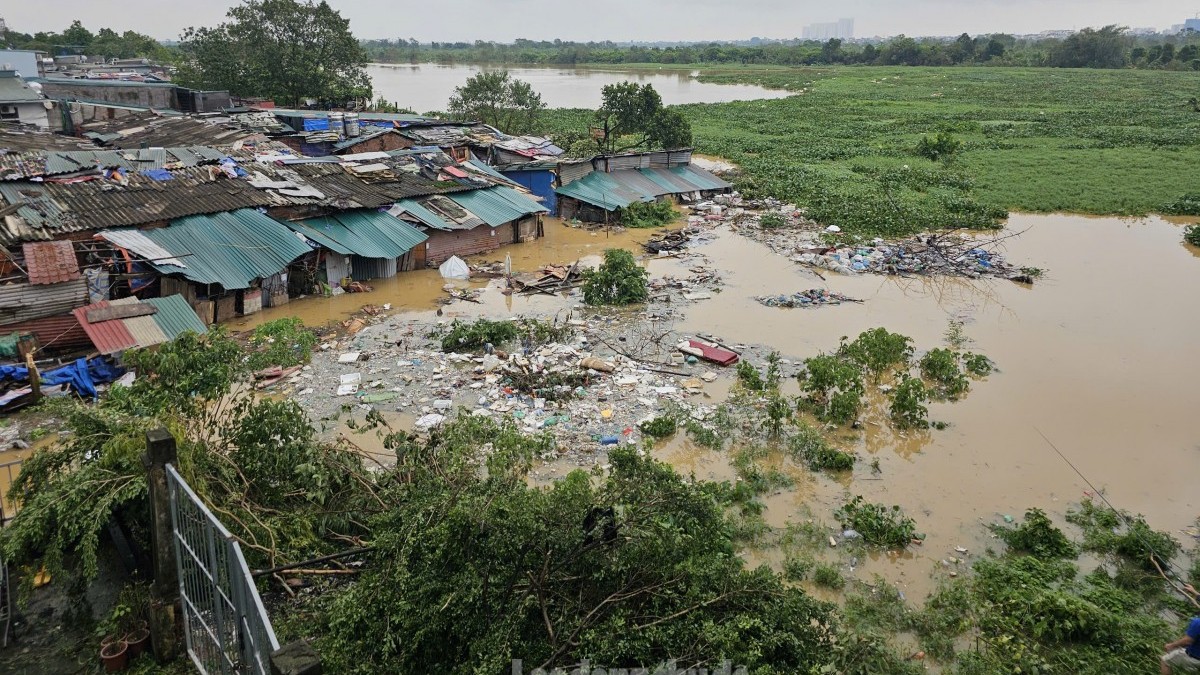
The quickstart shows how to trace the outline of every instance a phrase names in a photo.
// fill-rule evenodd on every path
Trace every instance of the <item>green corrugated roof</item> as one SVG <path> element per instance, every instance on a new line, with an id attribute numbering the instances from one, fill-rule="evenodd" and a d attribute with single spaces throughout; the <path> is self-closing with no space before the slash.
<path id="1" fill-rule="evenodd" d="M 173 295 L 168 297 L 150 298 L 141 301 L 154 305 L 158 311 L 152 316 L 169 341 L 188 331 L 203 334 L 207 332 L 207 328 L 193 309 L 181 295 Z"/>
<path id="2" fill-rule="evenodd" d="M 183 268 L 171 265 L 150 264 L 163 274 L 180 274 L 198 283 L 217 283 L 230 290 L 248 288 L 250 280 L 266 277 L 279 272 L 293 261 L 312 250 L 286 226 L 253 209 L 241 209 L 236 211 L 206 215 L 190 216 L 172 221 L 169 227 L 142 231 L 144 235 L 182 261 L 187 266 Z"/>
<path id="3" fill-rule="evenodd" d="M 645 195 L 634 190 L 605 173 L 597 171 L 589 174 L 583 178 L 569 183 L 556 189 L 557 194 L 569 197 L 609 210 L 624 208 L 635 202 L 651 202 L 655 197 Z"/>
<path id="4" fill-rule="evenodd" d="M 429 238 L 412 226 L 386 213 L 370 210 L 354 210 L 320 218 L 287 223 L 288 227 L 339 254 L 355 254 L 370 258 L 398 258 Z"/>
<path id="5" fill-rule="evenodd" d="M 634 201 L 650 201 L 659 196 L 730 188 L 730 184 L 703 169 L 692 166 L 679 166 L 668 168 L 624 169 L 610 173 L 594 172 L 555 190 L 558 194 L 574 198 L 610 210 L 626 207 Z"/>
<path id="6" fill-rule="evenodd" d="M 518 220 L 531 214 L 544 212 L 548 210 L 536 202 L 507 187 L 497 186 L 491 188 L 461 193 L 452 193 L 445 196 L 485 221 L 488 225 L 495 227 Z"/>
<path id="7" fill-rule="evenodd" d="M 444 220 L 444 219 L 418 202 L 410 199 L 407 199 L 396 202 L 396 205 L 430 227 L 441 230 L 446 230 L 461 229 Z M 0 182 L 0 191 L 4 185 Z"/>

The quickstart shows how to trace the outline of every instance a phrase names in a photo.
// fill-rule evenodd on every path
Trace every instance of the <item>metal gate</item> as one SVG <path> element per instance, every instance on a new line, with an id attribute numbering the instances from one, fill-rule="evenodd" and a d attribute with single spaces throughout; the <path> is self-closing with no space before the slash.
<path id="1" fill-rule="evenodd" d="M 270 671 L 270 655 L 280 647 L 237 541 L 190 488 L 171 464 L 166 464 L 171 508 L 173 536 L 183 612 L 187 651 L 199 671 L 205 675 L 268 675 Z"/>

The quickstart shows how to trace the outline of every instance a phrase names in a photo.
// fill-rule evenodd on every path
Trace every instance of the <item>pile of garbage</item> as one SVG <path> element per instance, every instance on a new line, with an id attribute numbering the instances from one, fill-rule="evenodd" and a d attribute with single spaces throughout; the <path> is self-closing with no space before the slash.
<path id="1" fill-rule="evenodd" d="M 793 308 L 807 308 L 828 305 L 839 305 L 846 302 L 855 303 L 862 303 L 862 300 L 852 298 L 842 294 L 831 292 L 825 289 L 811 289 L 788 295 L 779 295 L 759 296 L 754 299 L 760 303 L 770 307 Z"/>
<path id="2" fill-rule="evenodd" d="M 291 397 L 303 406 L 314 420 L 332 419 L 346 409 L 398 413 L 410 418 L 416 431 L 429 431 L 456 414 L 512 419 L 526 433 L 551 433 L 567 461 L 589 466 L 602 456 L 604 446 L 642 441 L 638 425 L 669 410 L 691 411 L 716 392 L 719 366 L 709 357 L 729 355 L 690 348 L 686 354 L 674 342 L 678 336 L 664 338 L 673 356 L 661 363 L 622 354 L 605 346 L 609 342 L 634 352 L 633 338 L 621 321 L 571 319 L 577 330 L 575 338 L 507 353 L 493 349 L 480 354 L 443 353 L 428 321 L 379 316 L 355 335 L 327 342 L 317 350 L 310 365 L 283 375 Z"/>
<path id="3" fill-rule="evenodd" d="M 877 238 L 868 244 L 837 246 L 810 245 L 795 249 L 794 262 L 845 274 L 869 273 L 895 275 L 936 275 L 978 278 L 989 276 L 1028 282 L 1021 270 L 1008 263 L 1000 252 L 976 245 L 973 240 L 955 235 L 931 235 L 890 243 Z"/>

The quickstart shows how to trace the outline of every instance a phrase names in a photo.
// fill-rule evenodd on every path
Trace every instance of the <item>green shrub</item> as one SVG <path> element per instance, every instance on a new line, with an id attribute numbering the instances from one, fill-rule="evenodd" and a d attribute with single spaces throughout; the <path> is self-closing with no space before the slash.
<path id="1" fill-rule="evenodd" d="M 992 524 L 990 529 L 1014 552 L 1026 553 L 1042 559 L 1065 558 L 1074 558 L 1077 554 L 1077 547 L 1069 541 L 1062 531 L 1054 526 L 1043 510 L 1031 507 L 1024 515 L 1024 522 L 1018 526 L 1011 528 Z"/>
<path id="2" fill-rule="evenodd" d="M 747 361 L 743 360 L 737 364 L 736 373 L 738 381 L 744 388 L 750 391 L 760 392 L 765 389 L 765 384 L 758 369 Z"/>
<path id="3" fill-rule="evenodd" d="M 783 575 L 788 581 L 797 582 L 805 580 L 815 564 L 813 559 L 805 557 L 789 557 L 784 560 L 783 567 Z"/>
<path id="4" fill-rule="evenodd" d="M 481 319 L 469 324 L 455 319 L 440 342 L 443 352 L 469 352 L 482 349 L 489 343 L 497 347 L 517 339 L 519 332 L 517 324 L 509 320 L 495 321 Z"/>
<path id="5" fill-rule="evenodd" d="M 894 390 L 891 407 L 891 419 L 900 429 L 928 428 L 928 409 L 924 404 L 929 398 L 929 393 L 923 382 L 919 379 L 905 376 Z"/>
<path id="6" fill-rule="evenodd" d="M 839 349 L 838 354 L 845 357 L 858 364 L 877 379 L 889 371 L 895 369 L 907 369 L 913 352 L 911 338 L 897 333 L 892 333 L 881 327 L 864 331 L 852 342 L 843 344 Z"/>
<path id="7" fill-rule="evenodd" d="M 1193 246 L 1200 246 L 1200 225 L 1190 225 L 1185 230 L 1184 238 L 1185 242 Z"/>
<path id="8" fill-rule="evenodd" d="M 761 216 L 759 223 L 761 228 L 766 229 L 776 229 L 781 228 L 787 225 L 787 220 L 782 214 L 776 213 L 768 213 Z"/>
<path id="9" fill-rule="evenodd" d="M 310 360 L 312 348 L 317 344 L 317 337 L 313 331 L 305 327 L 299 318 L 291 317 L 272 321 L 256 327 L 249 340 L 250 353 L 247 359 L 247 367 L 253 370 L 260 370 L 274 366 L 289 367 L 306 363 Z"/>
<path id="10" fill-rule="evenodd" d="M 968 352 L 963 355 L 963 364 L 966 370 L 973 375 L 980 377 L 986 376 L 995 370 L 993 362 L 987 357 L 983 355 Z"/>
<path id="11" fill-rule="evenodd" d="M 590 305 L 626 305 L 646 302 L 649 295 L 646 281 L 649 274 L 646 270 L 638 266 L 632 254 L 624 249 L 609 249 L 604 252 L 604 259 L 598 270 L 585 270 L 584 277 L 583 291 L 585 302 Z"/>
<path id="12" fill-rule="evenodd" d="M 959 354 L 949 349 L 936 348 L 929 351 L 921 360 L 919 365 L 922 375 L 936 384 L 936 391 L 941 396 L 953 399 L 966 392 L 969 387 L 969 381 L 963 374 L 959 364 Z"/>
<path id="13" fill-rule="evenodd" d="M 902 548 L 907 546 L 916 535 L 915 521 L 903 514 L 899 506 L 887 507 L 881 504 L 864 502 L 863 496 L 856 496 L 834 512 L 843 527 L 857 531 L 866 543 L 889 548 Z"/>
<path id="14" fill-rule="evenodd" d="M 1088 551 L 1119 556 L 1149 572 L 1158 571 L 1150 559 L 1151 554 L 1165 567 L 1165 563 L 1173 559 L 1180 551 L 1180 543 L 1166 533 L 1151 529 L 1142 516 L 1135 516 L 1097 505 L 1090 499 L 1082 502 L 1079 510 L 1067 511 L 1067 521 L 1080 527 L 1084 533 L 1083 548 Z"/>
<path id="15" fill-rule="evenodd" d="M 677 219 L 679 215 L 670 201 L 656 201 L 652 202 L 634 202 L 627 207 L 619 211 L 619 220 L 625 227 L 633 229 L 643 229 L 661 227 Z"/>
<path id="16" fill-rule="evenodd" d="M 935 137 L 923 136 L 915 148 L 915 154 L 933 161 L 949 160 L 962 149 L 963 143 L 947 132 L 939 132 Z"/>
<path id="17" fill-rule="evenodd" d="M 852 469 L 856 460 L 855 455 L 833 448 L 819 431 L 806 424 L 802 424 L 788 440 L 788 448 L 793 458 L 806 464 L 810 470 L 845 471 Z"/>
<path id="18" fill-rule="evenodd" d="M 820 419 L 840 424 L 848 424 L 856 418 L 861 410 L 864 387 L 861 368 L 855 363 L 840 355 L 820 355 L 804 360 L 805 368 L 797 377 L 806 396 L 805 402 Z"/>
<path id="19" fill-rule="evenodd" d="M 1200 215 L 1200 193 L 1187 193 L 1174 201 L 1163 205 L 1159 210 L 1162 214 L 1169 215 L 1192 216 Z"/>
<path id="20" fill-rule="evenodd" d="M 827 564 L 818 564 L 813 571 L 813 582 L 818 586 L 834 590 L 839 590 L 845 587 L 845 580 L 836 566 Z"/>
<path id="21" fill-rule="evenodd" d="M 665 438 L 674 435 L 677 430 L 677 423 L 675 418 L 668 415 L 664 415 L 643 422 L 639 424 L 639 429 L 644 435 L 656 438 Z"/>

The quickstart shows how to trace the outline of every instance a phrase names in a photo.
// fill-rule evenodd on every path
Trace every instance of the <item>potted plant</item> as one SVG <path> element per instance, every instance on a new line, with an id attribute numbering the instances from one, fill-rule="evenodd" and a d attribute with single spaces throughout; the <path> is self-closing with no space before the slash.
<path id="1" fill-rule="evenodd" d="M 131 613 L 131 607 L 123 603 L 117 603 L 108 616 L 97 624 L 96 632 L 100 639 L 100 649 L 99 656 L 106 673 L 120 672 L 126 668 L 128 663 L 128 646 L 123 637 L 125 633 L 122 623 Z"/>
<path id="2" fill-rule="evenodd" d="M 117 616 L 117 626 L 122 639 L 128 646 L 127 659 L 132 662 L 145 652 L 149 644 L 150 634 L 148 627 L 149 588 L 144 584 L 130 584 L 123 589 L 118 599 L 119 605 L 129 609 Z"/>

